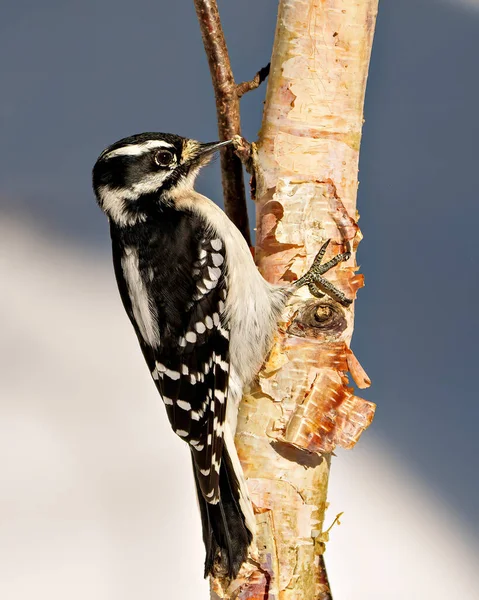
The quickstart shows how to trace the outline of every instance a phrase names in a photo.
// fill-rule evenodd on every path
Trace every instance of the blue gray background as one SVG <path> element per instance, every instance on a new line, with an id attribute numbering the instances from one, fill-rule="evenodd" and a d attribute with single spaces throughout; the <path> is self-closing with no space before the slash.
<path id="1" fill-rule="evenodd" d="M 478 503 L 479 407 L 476 376 L 478 356 L 478 207 L 479 6 L 475 4 L 435 0 L 403 0 L 381 3 L 375 38 L 366 101 L 358 202 L 364 239 L 359 249 L 359 261 L 367 279 L 357 304 L 353 349 L 373 380 L 373 387 L 361 394 L 379 405 L 372 429 L 361 441 L 361 445 L 381 443 L 411 478 L 420 480 L 477 541 L 479 534 Z M 215 109 L 207 64 L 192 2 L 87 0 L 71 2 L 26 0 L 4 4 L 0 24 L 0 57 L 2 88 L 0 96 L 0 213 L 10 232 L 18 228 L 58 251 L 107 263 L 109 256 L 108 226 L 94 202 L 90 184 L 90 169 L 100 151 L 118 138 L 146 130 L 169 131 L 207 141 L 216 139 Z M 248 79 L 270 59 L 277 4 L 272 0 L 232 2 L 224 0 L 219 3 L 236 80 Z M 242 99 L 243 134 L 253 141 L 261 124 L 263 88 Z M 28 254 L 23 253 L 24 285 L 33 307 L 45 304 L 37 319 L 48 314 L 49 295 L 31 274 Z M 14 298 L 15 281 L 8 266 L 17 250 L 4 239 L 2 244 L 3 295 Z M 220 202 L 219 168 L 217 163 L 200 174 L 199 189 Z M 22 370 L 42 347 L 3 350 Z M 6 416 L 17 401 L 15 382 L 0 405 Z M 92 316 L 96 311 L 95 296 L 84 299 Z M 116 291 L 111 280 L 107 293 L 116 308 Z M 15 317 L 4 313 L 5 326 L 15 329 Z M 75 342 L 74 330 L 63 346 L 65 354 Z M 108 395 L 108 381 L 95 380 Z M 6 449 L 9 460 L 15 462 L 15 451 Z M 59 333 L 54 327 L 48 329 L 49 339 Z M 24 597 L 11 591 L 10 599 Z M 41 401 L 34 409 L 42 413 Z"/>

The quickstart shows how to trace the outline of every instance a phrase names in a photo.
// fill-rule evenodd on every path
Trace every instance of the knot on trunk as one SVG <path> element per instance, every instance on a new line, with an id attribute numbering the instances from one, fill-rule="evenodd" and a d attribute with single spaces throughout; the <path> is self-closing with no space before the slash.
<path id="1" fill-rule="evenodd" d="M 327 336 L 328 338 L 340 336 L 347 326 L 347 321 L 343 309 L 340 305 L 329 299 L 319 300 L 313 299 L 305 302 L 301 305 L 295 313 L 287 329 L 287 333 L 300 337 L 310 337 L 317 338 Z"/>

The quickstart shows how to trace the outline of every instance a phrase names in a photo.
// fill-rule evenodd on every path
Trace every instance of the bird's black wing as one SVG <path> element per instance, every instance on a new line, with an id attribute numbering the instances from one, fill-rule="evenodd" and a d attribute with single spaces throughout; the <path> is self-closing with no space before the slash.
<path id="1" fill-rule="evenodd" d="M 182 241 L 174 248 L 175 240 L 159 227 L 148 235 L 148 244 L 138 242 L 139 253 L 138 270 L 158 331 L 158 341 L 154 345 L 145 340 L 138 323 L 120 259 L 114 260 L 118 283 L 125 307 L 135 328 L 144 355 L 166 408 L 173 430 L 191 446 L 199 486 L 207 502 L 214 503 L 219 500 L 219 475 L 223 450 L 229 370 L 229 329 L 225 311 L 227 292 L 226 261 L 224 242 L 206 227 L 191 227 L 191 222 L 182 230 L 181 224 L 175 223 L 175 234 Z"/>

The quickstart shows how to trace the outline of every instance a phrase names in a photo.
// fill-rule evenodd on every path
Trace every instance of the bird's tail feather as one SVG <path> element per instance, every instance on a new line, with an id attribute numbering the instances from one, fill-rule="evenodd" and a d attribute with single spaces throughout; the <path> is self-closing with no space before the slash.
<path id="1" fill-rule="evenodd" d="M 206 551 L 205 570 L 205 577 L 212 573 L 217 556 L 221 572 L 226 573 L 228 577 L 235 578 L 241 566 L 248 556 L 248 549 L 252 541 L 254 533 L 253 528 L 254 519 L 250 502 L 247 494 L 241 469 L 237 470 L 239 463 L 234 446 L 232 448 L 228 442 L 233 443 L 225 438 L 219 479 L 220 493 L 219 503 L 213 504 L 206 502 L 200 490 L 194 463 L 193 465 L 202 522 L 203 536 Z"/>

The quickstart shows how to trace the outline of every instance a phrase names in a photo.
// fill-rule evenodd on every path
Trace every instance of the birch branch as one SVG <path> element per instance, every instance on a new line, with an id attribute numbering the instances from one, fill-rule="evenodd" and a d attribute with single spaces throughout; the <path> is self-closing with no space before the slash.
<path id="1" fill-rule="evenodd" d="M 280 0 L 263 123 L 257 148 L 253 147 L 257 208 L 257 265 L 265 278 L 274 283 L 296 280 L 307 270 L 322 242 L 331 238 L 330 256 L 349 249 L 352 257 L 327 274 L 329 279 L 351 299 L 364 282 L 357 270 L 355 256 L 360 237 L 356 211 L 357 175 L 365 89 L 378 0 Z M 346 309 L 326 296 L 317 300 L 303 288 L 286 309 L 273 350 L 259 375 L 258 382 L 244 398 L 240 410 L 236 442 L 257 517 L 257 554 L 234 582 L 212 579 L 212 599 L 246 600 L 328 600 L 332 597 L 323 561 L 327 532 L 323 534 L 331 454 L 337 445 L 350 449 L 373 418 L 375 405 L 355 396 L 348 386 L 348 370 L 360 389 L 371 383 L 349 347 L 354 325 L 354 304 Z"/>
<path id="2" fill-rule="evenodd" d="M 257 73 L 258 82 L 256 86 L 255 80 L 237 86 L 235 82 L 223 32 L 216 0 L 194 0 L 204 46 L 208 61 L 215 94 L 219 137 L 221 141 L 230 139 L 241 133 L 240 116 L 240 98 L 245 92 L 258 86 L 261 81 Z M 242 164 L 232 147 L 226 147 L 221 152 L 221 167 L 225 212 L 243 234 L 249 246 L 251 246 Z"/>

